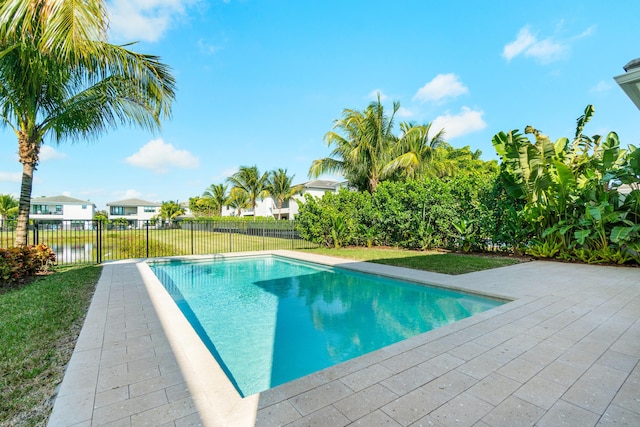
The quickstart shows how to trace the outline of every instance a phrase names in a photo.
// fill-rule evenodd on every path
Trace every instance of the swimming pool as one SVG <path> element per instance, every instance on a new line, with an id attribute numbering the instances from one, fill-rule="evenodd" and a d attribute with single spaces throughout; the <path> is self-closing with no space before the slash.
<path id="1" fill-rule="evenodd" d="M 500 305 L 501 301 L 409 283 L 358 272 L 271 255 L 197 261 L 177 261 L 148 263 L 153 271 L 241 395 L 248 396 L 413 336 Z"/>

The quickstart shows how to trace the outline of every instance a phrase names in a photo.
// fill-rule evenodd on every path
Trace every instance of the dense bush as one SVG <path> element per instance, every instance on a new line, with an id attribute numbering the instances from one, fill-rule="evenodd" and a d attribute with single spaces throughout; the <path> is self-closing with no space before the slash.
<path id="1" fill-rule="evenodd" d="M 316 243 L 328 246 L 357 245 L 382 245 L 416 249 L 445 248 L 469 251 L 502 245 L 506 248 L 509 242 L 514 239 L 517 227 L 508 215 L 506 222 L 500 215 L 515 207 L 513 202 L 505 193 L 502 199 L 496 199 L 494 194 L 502 188 L 493 175 L 482 178 L 461 177 L 447 180 L 432 178 L 421 181 L 385 182 L 379 184 L 374 193 L 349 191 L 343 188 L 338 194 L 329 193 L 320 198 L 307 197 L 296 219 L 298 231 L 302 237 Z"/>
<path id="2" fill-rule="evenodd" d="M 7 248 L 0 248 L 0 287 L 23 282 L 30 277 L 40 272 L 48 271 L 51 266 L 55 264 L 56 258 L 55 254 L 52 249 L 42 243 L 37 245 L 31 245 Z"/>

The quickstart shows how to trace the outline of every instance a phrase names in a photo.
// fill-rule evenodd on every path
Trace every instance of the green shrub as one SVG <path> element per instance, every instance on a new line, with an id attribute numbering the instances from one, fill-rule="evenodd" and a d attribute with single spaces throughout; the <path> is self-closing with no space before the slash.
<path id="1" fill-rule="evenodd" d="M 31 245 L 7 248 L 0 248 L 0 288 L 6 286 L 23 282 L 37 273 L 48 271 L 51 266 L 55 264 L 56 258 L 55 254 L 52 249 L 42 243 L 37 245 Z"/>

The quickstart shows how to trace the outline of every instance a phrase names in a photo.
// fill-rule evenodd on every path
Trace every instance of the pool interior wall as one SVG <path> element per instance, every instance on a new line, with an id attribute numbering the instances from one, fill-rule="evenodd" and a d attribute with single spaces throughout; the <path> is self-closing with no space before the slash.
<path id="1" fill-rule="evenodd" d="M 400 281 L 384 277 L 316 264 L 274 255 L 262 255 L 190 261 L 165 261 L 149 263 L 151 268 L 241 395 L 248 396 L 427 331 L 500 305 L 503 301 Z"/>

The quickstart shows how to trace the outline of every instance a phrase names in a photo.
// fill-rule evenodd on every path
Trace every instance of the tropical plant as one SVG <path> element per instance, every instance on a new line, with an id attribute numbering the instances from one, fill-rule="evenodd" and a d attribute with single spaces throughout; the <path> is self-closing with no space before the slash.
<path id="1" fill-rule="evenodd" d="M 217 212 L 217 216 L 222 216 L 222 209 L 226 204 L 229 198 L 229 195 L 227 191 L 228 188 L 226 184 L 212 184 L 202 193 L 202 198 L 207 199 L 211 201 L 214 208 Z"/>
<path id="2" fill-rule="evenodd" d="M 380 181 L 384 179 L 392 170 L 387 165 L 392 159 L 393 148 L 397 139 L 392 133 L 395 115 L 401 106 L 398 102 L 394 102 L 390 118 L 385 113 L 379 95 L 377 101 L 372 102 L 364 111 L 345 109 L 341 119 L 335 121 L 334 128 L 342 132 L 330 131 L 324 136 L 328 146 L 335 146 L 330 157 L 314 160 L 308 174 L 316 178 L 323 174 L 329 173 L 340 173 L 348 180 L 351 185 L 360 190 L 374 191 Z"/>
<path id="3" fill-rule="evenodd" d="M 386 164 L 382 174 L 386 176 L 393 172 L 404 178 L 413 179 L 426 176 L 432 176 L 433 165 L 438 156 L 440 149 L 449 146 L 444 140 L 444 130 L 442 129 L 430 138 L 431 127 L 431 123 L 423 125 L 417 125 L 404 122 L 400 124 L 401 136 L 393 147 L 392 160 Z"/>
<path id="4" fill-rule="evenodd" d="M 548 137 L 533 127 L 527 126 L 524 133 L 534 135 L 535 143 L 529 142 L 528 138 L 515 130 L 508 133 L 502 132 L 494 136 L 493 144 L 502 159 L 501 176 L 508 193 L 513 197 L 524 201 L 524 218 L 531 228 L 534 238 L 529 246 L 529 252 L 537 256 L 546 257 L 558 256 L 564 259 L 578 259 L 588 262 L 616 262 L 623 263 L 632 259 L 640 260 L 638 252 L 638 222 L 640 190 L 635 189 L 640 181 L 640 169 L 636 160 L 640 157 L 640 150 L 630 145 L 629 151 L 621 149 L 617 133 L 611 132 L 605 136 L 595 135 L 590 137 L 583 134 L 583 129 L 594 113 L 594 109 L 590 104 L 578 119 L 575 137 L 571 142 L 568 138 L 561 138 L 552 143 Z M 623 183 L 629 184 L 633 190 L 627 195 L 620 194 L 617 187 Z"/>
<path id="5" fill-rule="evenodd" d="M 247 209 L 252 207 L 252 205 L 247 192 L 241 189 L 237 188 L 232 188 L 230 192 L 229 198 L 227 203 L 229 207 L 233 208 L 236 212 L 238 217 L 242 216 L 242 210 Z"/>
<path id="6" fill-rule="evenodd" d="M 18 201 L 12 195 L 8 194 L 0 194 L 0 220 L 10 220 L 15 218 L 18 212 Z"/>
<path id="7" fill-rule="evenodd" d="M 198 196 L 189 198 L 189 208 L 195 217 L 212 217 L 216 215 L 220 216 L 218 207 L 213 199 L 209 198 L 199 197 Z"/>
<path id="8" fill-rule="evenodd" d="M 269 174 L 267 173 L 260 174 L 259 169 L 255 166 L 241 166 L 237 172 L 227 179 L 232 186 L 232 191 L 236 194 L 232 195 L 237 199 L 239 197 L 238 193 L 245 193 L 249 202 L 249 206 L 252 210 L 255 219 L 257 200 L 265 197 L 269 195 L 268 186 L 268 180 Z"/>
<path id="9" fill-rule="evenodd" d="M 281 210 L 284 203 L 289 201 L 296 195 L 301 195 L 305 188 L 303 184 L 292 186 L 294 175 L 289 176 L 286 169 L 280 169 L 271 171 L 268 180 L 267 189 L 271 197 L 275 200 L 278 211 L 278 215 L 277 220 L 281 219 Z"/>
<path id="10" fill-rule="evenodd" d="M 185 213 L 185 209 L 176 201 L 163 201 L 161 205 L 160 210 L 158 214 L 158 218 L 166 221 L 169 228 L 173 227 L 173 223 L 176 218 Z"/>
<path id="11" fill-rule="evenodd" d="M 104 0 L 71 1 L 7 0 L 0 3 L 0 111 L 3 125 L 8 127 L 17 135 L 19 160 L 23 167 L 15 245 L 26 245 L 33 175 L 38 163 L 41 146 L 46 141 L 60 142 L 93 139 L 119 124 L 134 125 L 151 130 L 159 129 L 161 119 L 169 116 L 174 94 L 175 82 L 168 67 L 160 61 L 158 57 L 136 53 L 124 47 L 107 43 L 108 19 Z"/>

